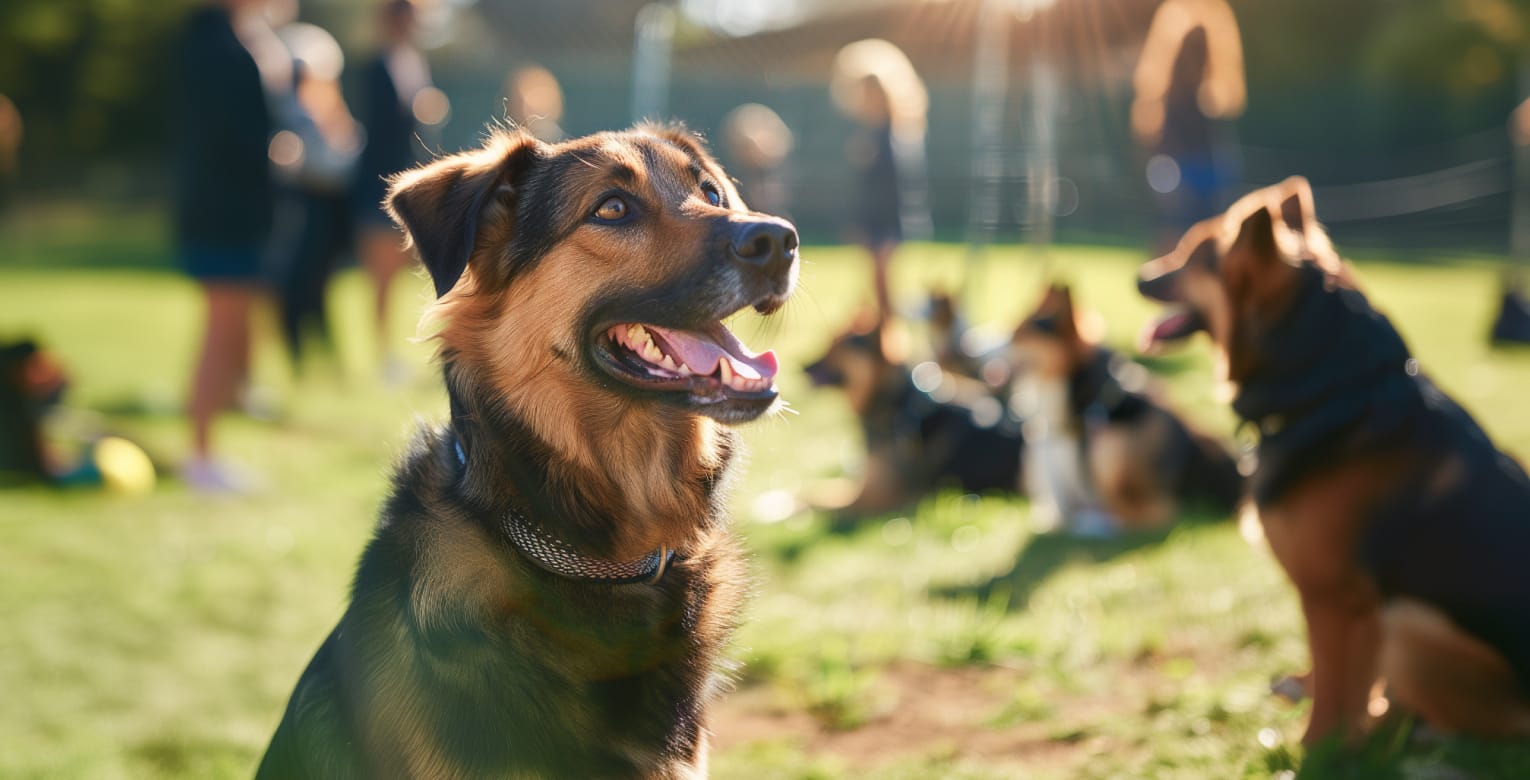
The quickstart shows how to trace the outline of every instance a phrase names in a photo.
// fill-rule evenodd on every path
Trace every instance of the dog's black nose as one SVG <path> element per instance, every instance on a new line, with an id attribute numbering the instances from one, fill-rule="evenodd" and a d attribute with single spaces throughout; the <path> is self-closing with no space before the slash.
<path id="1" fill-rule="evenodd" d="M 795 259 L 799 241 L 796 230 L 790 223 L 778 218 L 768 217 L 739 224 L 735 229 L 730 248 L 735 260 L 746 264 L 760 267 L 771 273 L 784 271 Z"/>

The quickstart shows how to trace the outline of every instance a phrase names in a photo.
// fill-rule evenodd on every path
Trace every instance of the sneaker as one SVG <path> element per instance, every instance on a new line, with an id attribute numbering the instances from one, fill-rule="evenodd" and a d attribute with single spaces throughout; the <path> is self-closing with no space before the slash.
<path id="1" fill-rule="evenodd" d="M 251 474 L 226 462 L 211 458 L 193 457 L 184 462 L 180 469 L 180 478 L 193 491 L 209 495 L 246 495 L 259 492 L 261 485 L 260 480 Z"/>
<path id="2" fill-rule="evenodd" d="M 260 422 L 271 423 L 278 422 L 281 417 L 281 408 L 279 396 L 272 388 L 263 386 L 247 385 L 241 390 L 238 400 L 238 409 L 252 419 Z"/>
<path id="3" fill-rule="evenodd" d="M 407 385 L 412 380 L 413 371 L 409 365 L 395 356 L 389 356 L 384 363 L 381 375 L 381 381 L 385 387 L 394 388 L 401 388 Z"/>

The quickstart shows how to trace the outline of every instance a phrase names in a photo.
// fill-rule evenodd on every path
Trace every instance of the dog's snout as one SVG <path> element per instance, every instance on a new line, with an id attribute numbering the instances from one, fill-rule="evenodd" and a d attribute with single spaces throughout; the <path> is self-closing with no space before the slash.
<path id="1" fill-rule="evenodd" d="M 1175 271 L 1159 272 L 1153 273 L 1144 268 L 1144 273 L 1138 277 L 1137 285 L 1140 294 L 1149 299 L 1165 303 L 1178 303 L 1178 276 Z"/>
<path id="2" fill-rule="evenodd" d="M 761 267 L 769 272 L 777 272 L 787 269 L 795 258 L 799 242 L 796 230 L 789 222 L 776 218 L 765 218 L 742 223 L 737 226 L 731 240 L 730 249 L 735 260 L 749 265 Z"/>

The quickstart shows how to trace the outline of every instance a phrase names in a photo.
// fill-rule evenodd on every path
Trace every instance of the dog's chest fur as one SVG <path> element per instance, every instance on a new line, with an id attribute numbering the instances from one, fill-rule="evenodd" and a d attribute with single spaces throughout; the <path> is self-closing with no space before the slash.
<path id="1" fill-rule="evenodd" d="M 1022 465 L 1023 484 L 1032 501 L 1032 511 L 1037 514 L 1039 524 L 1045 527 L 1068 523 L 1082 513 L 1096 508 L 1097 502 L 1089 485 L 1080 421 L 1073 415 L 1069 384 L 1066 380 L 1039 376 L 1032 372 L 1022 378 L 1017 389 L 1017 402 L 1026 420 L 1024 431 L 1027 456 Z"/>
<path id="2" fill-rule="evenodd" d="M 704 708 L 722 684 L 720 654 L 741 603 L 743 560 L 726 529 L 707 531 L 676 560 L 658 584 L 610 585 L 566 580 L 538 569 L 509 544 L 498 522 L 457 495 L 458 469 L 450 440 L 426 435 L 401 467 L 377 531 L 358 568 L 352 605 L 300 681 L 286 719 L 307 744 L 290 746 L 303 763 L 300 772 L 282 773 L 283 734 L 273 740 L 267 776 L 568 777 L 681 778 L 705 768 Z"/>

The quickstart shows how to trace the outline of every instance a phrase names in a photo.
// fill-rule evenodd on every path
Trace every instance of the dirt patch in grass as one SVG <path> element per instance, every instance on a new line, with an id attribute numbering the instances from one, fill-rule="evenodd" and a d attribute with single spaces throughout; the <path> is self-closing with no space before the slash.
<path id="1" fill-rule="evenodd" d="M 1044 714 L 1015 716 L 1016 696 L 1027 678 L 1024 671 L 999 667 L 946 668 L 902 661 L 879 671 L 875 712 L 862 725 L 849 729 L 833 729 L 801 708 L 794 708 L 789 697 L 764 684 L 733 692 L 711 715 L 715 749 L 722 750 L 757 742 L 791 742 L 814 756 L 830 756 L 850 766 L 864 769 L 902 758 L 938 756 L 968 760 L 993 768 L 1024 764 L 1031 771 L 1043 766 L 1056 771 L 1074 766 L 1109 746 L 1110 737 L 1096 733 L 1087 725 L 1114 712 L 1141 708 L 1141 699 L 1134 693 L 1130 700 L 1069 697 Z"/>

